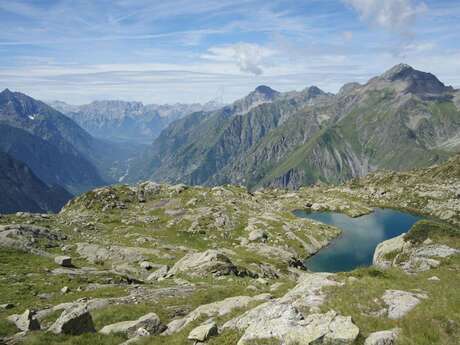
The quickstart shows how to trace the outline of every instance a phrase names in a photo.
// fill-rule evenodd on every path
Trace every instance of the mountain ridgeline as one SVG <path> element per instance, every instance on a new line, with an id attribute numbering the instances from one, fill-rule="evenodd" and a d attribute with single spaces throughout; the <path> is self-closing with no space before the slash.
<path id="1" fill-rule="evenodd" d="M 460 91 L 444 85 L 434 75 L 416 70 L 407 65 L 400 64 L 363 85 L 356 83 L 345 84 L 337 95 L 324 92 L 316 87 L 310 87 L 300 92 L 281 93 L 262 85 L 246 97 L 217 111 L 194 113 L 172 123 L 163 131 L 146 152 L 132 164 L 127 180 L 134 181 L 145 179 L 174 183 L 213 185 L 224 184 L 241 184 L 252 188 L 263 187 L 280 187 L 297 188 L 302 185 L 320 182 L 337 183 L 381 169 L 402 170 L 431 165 L 445 160 L 460 149 Z"/>
<path id="2" fill-rule="evenodd" d="M 183 104 L 179 103 L 171 105 L 161 105 L 153 104 L 145 105 L 140 102 L 130 102 L 115 100 L 106 100 L 102 101 L 95 101 L 89 104 L 77 106 L 64 103 L 59 101 L 49 102 L 51 106 L 65 114 L 72 119 L 88 132 L 95 137 L 113 141 L 130 142 L 141 144 L 150 144 L 152 140 L 156 138 L 164 128 L 174 121 L 182 117 L 197 111 L 211 111 L 219 108 L 223 105 L 212 101 L 202 105 L 197 103 L 191 104 Z"/>

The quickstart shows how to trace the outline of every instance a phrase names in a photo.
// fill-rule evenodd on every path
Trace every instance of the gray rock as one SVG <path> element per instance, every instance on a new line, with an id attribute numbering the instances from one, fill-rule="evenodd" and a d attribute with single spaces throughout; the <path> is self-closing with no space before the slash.
<path id="1" fill-rule="evenodd" d="M 41 329 L 40 324 L 36 316 L 36 312 L 28 309 L 22 314 L 18 315 L 17 314 L 9 316 L 8 319 L 10 322 L 14 323 L 19 330 L 24 331 L 30 331 L 39 330 Z"/>
<path id="2" fill-rule="evenodd" d="M 188 339 L 194 341 L 200 342 L 204 342 L 208 340 L 210 337 L 218 335 L 218 330 L 217 326 L 215 322 L 211 322 L 197 327 L 190 332 L 188 336 Z"/>
<path id="3" fill-rule="evenodd" d="M 173 266 L 169 272 L 170 274 L 187 273 L 193 276 L 205 276 L 209 274 L 212 274 L 217 276 L 233 274 L 237 274 L 238 272 L 237 268 L 225 254 L 219 251 L 210 249 L 204 252 L 187 254 Z"/>
<path id="4" fill-rule="evenodd" d="M 385 303 L 388 307 L 388 318 L 395 320 L 403 317 L 420 303 L 420 299 L 425 299 L 428 297 L 424 294 L 416 293 L 398 290 L 386 290 L 382 298 Z"/>
<path id="5" fill-rule="evenodd" d="M 388 259 L 388 256 L 393 253 L 397 253 L 401 252 L 406 244 L 404 240 L 404 233 L 399 236 L 382 242 L 376 247 L 373 258 L 373 265 L 374 265 L 382 269 L 386 269 L 392 266 L 393 261 Z"/>
<path id="6" fill-rule="evenodd" d="M 265 241 L 268 237 L 268 236 L 263 230 L 257 229 L 250 232 L 248 237 L 249 241 L 253 241 L 251 242 L 258 241 Z"/>
<path id="7" fill-rule="evenodd" d="M 5 310 L 14 308 L 14 304 L 8 303 L 0 305 L 0 309 L 4 309 Z"/>
<path id="8" fill-rule="evenodd" d="M 364 345 L 394 345 L 401 330 L 397 329 L 393 329 L 391 330 L 382 331 L 371 333 L 366 339 Z"/>
<path id="9" fill-rule="evenodd" d="M 160 333 L 164 328 L 160 321 L 159 317 L 154 313 L 150 313 L 143 316 L 137 320 L 131 321 L 124 321 L 109 325 L 103 327 L 99 332 L 103 334 L 114 334 L 118 333 L 123 334 L 129 337 L 140 336 L 137 333 L 139 329 L 143 329 L 151 335 Z"/>
<path id="10" fill-rule="evenodd" d="M 435 282 L 440 281 L 440 277 L 439 279 L 437 276 L 433 276 L 427 279 L 430 281 L 437 281 Z"/>
<path id="11" fill-rule="evenodd" d="M 66 286 L 64 287 L 60 290 L 61 292 L 61 293 L 65 294 L 70 292 L 70 288 Z"/>
<path id="12" fill-rule="evenodd" d="M 60 316 L 55 322 L 47 331 L 57 334 L 79 335 L 85 333 L 91 333 L 96 332 L 91 315 L 86 304 L 75 304 L 64 310 Z"/>
<path id="13" fill-rule="evenodd" d="M 262 294 L 253 297 L 247 296 L 239 296 L 227 298 L 221 301 L 199 306 L 183 318 L 174 320 L 169 323 L 164 334 L 170 335 L 180 331 L 192 322 L 202 317 L 208 317 L 223 316 L 228 314 L 234 310 L 247 307 L 250 303 L 270 300 L 272 295 L 266 294 Z"/>
<path id="14" fill-rule="evenodd" d="M 353 324 L 350 317 L 341 316 L 333 311 L 323 314 L 311 314 L 305 317 L 292 305 L 280 302 L 275 300 L 259 306 L 224 324 L 223 329 L 234 329 L 244 332 L 237 345 L 242 345 L 251 344 L 255 341 L 262 339 L 277 339 L 283 344 L 323 344 L 346 345 L 351 344 L 355 341 L 359 334 L 359 328 Z"/>
<path id="15" fill-rule="evenodd" d="M 72 261 L 71 257 L 67 256 L 58 256 L 54 258 L 55 263 L 61 266 L 66 267 L 73 267 L 72 262 Z"/>
<path id="16" fill-rule="evenodd" d="M 167 276 L 168 275 L 168 271 L 169 269 L 167 265 L 161 265 L 156 271 L 152 273 L 147 277 L 146 281 L 157 281 Z"/>

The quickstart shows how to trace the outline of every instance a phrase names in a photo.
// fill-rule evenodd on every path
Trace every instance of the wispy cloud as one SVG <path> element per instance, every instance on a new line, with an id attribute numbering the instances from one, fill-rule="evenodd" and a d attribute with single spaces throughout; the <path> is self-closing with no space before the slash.
<path id="1" fill-rule="evenodd" d="M 0 88 L 7 87 L 24 91 L 43 99 L 59 98 L 71 102 L 85 102 L 99 98 L 114 98 L 135 99 L 147 102 L 205 101 L 215 97 L 217 90 L 225 90 L 224 97 L 227 102 L 242 96 L 259 84 L 267 84 L 282 90 L 298 89 L 314 84 L 328 91 L 337 91 L 343 83 L 350 81 L 363 82 L 401 60 L 437 74 L 446 82 L 460 86 L 459 31 L 460 5 L 447 0 L 295 0 L 291 1 L 275 0 L 269 2 L 260 0 L 189 0 L 153 1 L 149 0 L 41 1 L 0 0 Z M 418 20 L 423 14 L 423 26 Z"/>

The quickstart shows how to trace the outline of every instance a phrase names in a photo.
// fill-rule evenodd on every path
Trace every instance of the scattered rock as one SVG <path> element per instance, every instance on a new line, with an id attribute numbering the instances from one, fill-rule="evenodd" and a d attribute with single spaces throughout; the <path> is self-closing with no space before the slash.
<path id="1" fill-rule="evenodd" d="M 366 339 L 364 345 L 394 345 L 401 330 L 397 329 L 393 329 L 391 330 L 382 331 L 371 333 Z"/>
<path id="2" fill-rule="evenodd" d="M 199 342 L 203 342 L 207 341 L 210 337 L 218 335 L 218 330 L 217 326 L 215 322 L 210 322 L 212 323 L 205 324 L 195 328 L 189 333 L 188 338 L 190 340 Z"/>
<path id="3" fill-rule="evenodd" d="M 17 315 L 17 314 L 9 316 L 8 319 L 10 322 L 14 323 L 19 330 L 24 331 L 29 331 L 40 330 L 41 328 L 40 324 L 36 316 L 36 312 L 32 310 L 27 309 L 23 314 Z"/>
<path id="4" fill-rule="evenodd" d="M 47 331 L 57 334 L 79 335 L 85 333 L 91 333 L 96 332 L 91 315 L 86 304 L 75 304 L 64 310 L 64 311 L 51 327 Z"/>
<path id="5" fill-rule="evenodd" d="M 66 286 L 64 287 L 60 290 L 62 292 L 60 293 L 66 294 L 70 292 L 70 288 Z"/>
<path id="6" fill-rule="evenodd" d="M 61 266 L 66 267 L 73 267 L 72 262 L 72 261 L 71 257 L 67 256 L 58 256 L 54 258 L 55 263 Z"/>
<path id="7" fill-rule="evenodd" d="M 154 313 L 150 313 L 143 316 L 137 320 L 131 321 L 124 321 L 109 325 L 103 327 L 99 332 L 103 334 L 114 334 L 118 333 L 126 335 L 130 337 L 140 336 L 136 333 L 142 328 L 141 334 L 146 332 L 150 335 L 160 333 L 164 328 L 160 321 L 159 317 Z"/>

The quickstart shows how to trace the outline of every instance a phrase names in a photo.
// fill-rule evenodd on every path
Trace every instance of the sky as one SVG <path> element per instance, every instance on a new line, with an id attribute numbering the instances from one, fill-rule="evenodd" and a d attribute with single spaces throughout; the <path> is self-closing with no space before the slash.
<path id="1" fill-rule="evenodd" d="M 210 100 L 230 102 L 245 95 L 259 85 L 264 84 L 280 91 L 299 90 L 315 85 L 326 91 L 336 92 L 347 82 L 363 82 L 399 63 L 407 63 L 418 69 L 433 73 L 446 84 L 460 87 L 460 0 L 179 0 L 60 0 L 32 0 L 26 1 L 0 0 L 0 87 L 22 92 L 43 100 L 60 100 L 73 104 L 81 104 L 103 99 L 137 100 L 146 103 L 206 102 Z"/>

